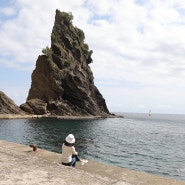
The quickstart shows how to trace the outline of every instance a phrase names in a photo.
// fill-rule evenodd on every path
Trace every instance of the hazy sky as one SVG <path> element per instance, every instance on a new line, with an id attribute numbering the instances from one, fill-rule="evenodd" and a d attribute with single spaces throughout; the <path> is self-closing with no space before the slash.
<path id="1" fill-rule="evenodd" d="M 93 51 L 93 63 L 90 65 L 94 75 L 94 79 L 95 84 L 105 98 L 108 107 L 111 112 L 147 112 L 151 109 L 154 113 L 180 113 L 185 114 L 185 9 L 185 0 L 36 0 L 0 0 L 0 90 L 4 92 L 19 105 L 25 102 L 31 85 L 31 74 L 34 69 L 38 55 L 42 54 L 42 49 L 50 45 L 50 36 L 54 22 L 55 12 L 56 8 L 62 11 L 72 12 L 74 17 L 73 24 L 83 30 L 85 34 L 85 41 Z"/>

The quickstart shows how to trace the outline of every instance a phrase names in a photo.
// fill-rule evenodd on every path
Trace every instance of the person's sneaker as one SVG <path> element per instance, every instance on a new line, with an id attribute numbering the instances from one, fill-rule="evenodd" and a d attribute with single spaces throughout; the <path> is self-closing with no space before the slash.
<path id="1" fill-rule="evenodd" d="M 81 165 L 85 165 L 84 164 L 88 163 L 88 160 L 82 160 L 81 163 Z"/>

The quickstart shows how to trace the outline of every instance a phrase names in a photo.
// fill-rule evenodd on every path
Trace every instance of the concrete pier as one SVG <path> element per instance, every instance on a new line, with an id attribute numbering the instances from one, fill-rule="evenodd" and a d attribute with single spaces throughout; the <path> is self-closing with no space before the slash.
<path id="1" fill-rule="evenodd" d="M 60 162 L 61 154 L 39 149 L 37 151 L 33 151 L 31 147 L 23 145 L 0 140 L 0 185 L 57 185 L 61 184 L 68 185 L 84 185 L 82 184 L 91 185 L 98 185 L 102 184 L 109 185 L 185 185 L 185 181 L 180 181 L 168 178 L 166 178 L 149 174 L 125 169 L 105 164 L 99 163 L 94 161 L 90 161 L 86 164 L 82 166 L 80 162 L 78 162 L 76 168 L 68 167 L 61 165 Z"/>

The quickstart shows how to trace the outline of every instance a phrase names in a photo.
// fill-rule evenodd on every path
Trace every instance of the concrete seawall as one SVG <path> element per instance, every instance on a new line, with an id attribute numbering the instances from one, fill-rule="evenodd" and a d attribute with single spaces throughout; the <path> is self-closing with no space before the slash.
<path id="1" fill-rule="evenodd" d="M 89 161 L 86 165 L 82 165 L 78 162 L 76 168 L 68 167 L 61 165 L 60 162 L 61 154 L 39 149 L 35 152 L 28 146 L 23 145 L 0 140 L 0 184 L 3 185 L 42 185 L 57 185 L 61 184 L 72 185 L 80 185 L 84 184 L 89 185 L 98 185 L 102 184 L 111 185 L 185 185 L 185 181 L 180 181 L 168 178 L 166 178 L 149 174 L 125 169 L 113 166 L 100 163 L 93 161 Z"/>

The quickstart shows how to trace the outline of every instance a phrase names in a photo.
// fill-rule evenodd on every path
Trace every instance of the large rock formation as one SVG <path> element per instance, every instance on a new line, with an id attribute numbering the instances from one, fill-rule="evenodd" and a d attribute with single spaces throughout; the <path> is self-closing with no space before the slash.
<path id="1" fill-rule="evenodd" d="M 0 92 L 0 114 L 19 114 L 21 115 L 26 114 L 14 103 L 15 102 L 11 99 L 1 91 Z"/>
<path id="2" fill-rule="evenodd" d="M 72 14 L 63 12 L 56 10 L 55 21 L 51 36 L 51 48 L 47 47 L 43 51 L 44 55 L 39 56 L 36 63 L 36 67 L 32 74 L 32 83 L 26 103 L 20 106 L 23 110 L 31 114 L 44 114 L 49 113 L 63 116 L 67 115 L 80 116 L 86 116 L 90 115 L 97 116 L 105 116 L 110 114 L 108 110 L 104 99 L 94 84 L 93 79 L 94 79 L 93 74 L 89 65 L 92 61 L 91 55 L 92 51 L 84 41 L 85 37 L 82 30 L 72 25 L 72 21 L 73 17 Z"/>

